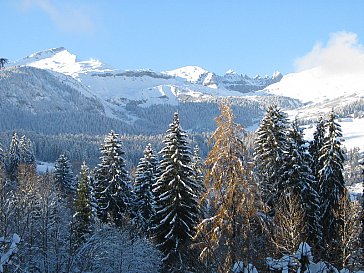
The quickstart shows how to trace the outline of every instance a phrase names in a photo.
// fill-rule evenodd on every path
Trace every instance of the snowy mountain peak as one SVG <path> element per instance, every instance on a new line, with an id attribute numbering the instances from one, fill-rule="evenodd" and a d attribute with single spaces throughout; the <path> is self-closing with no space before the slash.
<path id="1" fill-rule="evenodd" d="M 282 72 L 276 71 L 273 73 L 272 79 L 275 80 L 281 80 L 283 77 L 284 76 L 280 73 Z"/>
<path id="2" fill-rule="evenodd" d="M 196 66 L 186 66 L 177 69 L 163 72 L 164 73 L 171 76 L 178 77 L 182 78 L 189 82 L 194 83 L 198 82 L 201 79 L 202 75 L 205 75 L 210 72 L 208 71 L 203 68 Z"/>
<path id="3" fill-rule="evenodd" d="M 14 63 L 14 65 L 23 66 L 30 66 L 42 69 L 46 69 L 54 71 L 77 78 L 79 78 L 80 74 L 84 74 L 98 72 L 106 72 L 114 70 L 108 67 L 100 61 L 95 59 L 91 59 L 86 61 L 79 61 L 76 55 L 71 53 L 63 47 L 57 47 L 59 48 L 54 48 L 32 54 L 25 58 L 18 61 Z"/>
<path id="4" fill-rule="evenodd" d="M 25 58 L 28 59 L 39 59 L 48 58 L 55 55 L 56 54 L 63 51 L 65 51 L 67 50 L 63 47 L 56 47 L 58 48 L 53 48 L 46 50 L 38 52 L 32 54 Z"/>
<path id="5" fill-rule="evenodd" d="M 228 75 L 233 75 L 237 74 L 236 71 L 232 70 L 234 69 L 229 69 L 228 72 L 227 70 L 225 74 Z"/>

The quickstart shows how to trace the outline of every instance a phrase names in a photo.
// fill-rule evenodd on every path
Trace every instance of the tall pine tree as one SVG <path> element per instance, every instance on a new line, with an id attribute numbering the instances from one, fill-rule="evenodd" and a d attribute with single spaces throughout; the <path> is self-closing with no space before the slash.
<path id="1" fill-rule="evenodd" d="M 320 200 L 319 195 L 316 190 L 318 187 L 315 178 L 310 167 L 312 164 L 312 158 L 308 150 L 308 142 L 304 140 L 302 130 L 298 125 L 296 119 L 288 130 L 287 138 L 288 140 L 288 151 L 284 157 L 284 159 L 281 172 L 283 176 L 283 191 L 279 193 L 280 197 L 288 193 L 292 193 L 298 197 L 299 205 L 303 212 L 305 233 L 301 239 L 307 241 L 312 246 L 319 246 L 322 242 L 322 231 L 321 220 L 319 212 Z"/>
<path id="2" fill-rule="evenodd" d="M 319 156 L 320 158 L 320 151 L 324 144 L 325 132 L 325 124 L 324 120 L 321 116 L 317 122 L 316 127 L 316 128 L 313 135 L 313 140 L 311 141 L 310 148 L 309 150 L 312 157 L 312 163 L 311 168 L 316 179 L 317 181 L 318 179 L 318 173 L 321 168 L 322 170 L 322 165 L 320 168 Z M 320 189 L 316 188 L 317 192 Z"/>
<path id="3" fill-rule="evenodd" d="M 341 128 L 339 124 L 335 122 L 336 116 L 332 110 L 325 125 L 326 134 L 322 148 L 320 149 L 319 166 L 323 166 L 318 172 L 318 174 L 320 191 L 322 220 L 324 241 L 326 249 L 326 259 L 329 261 L 335 260 L 335 254 L 328 250 L 333 248 L 338 241 L 339 221 L 335 215 L 335 211 L 338 210 L 340 200 L 346 197 L 347 193 L 345 186 L 342 172 L 343 170 L 344 154 L 341 148 L 340 137 L 342 137 Z"/>
<path id="4" fill-rule="evenodd" d="M 58 185 L 64 194 L 74 194 L 76 189 L 76 185 L 75 180 L 73 173 L 71 164 L 68 158 L 63 154 L 61 154 L 55 163 L 54 176 L 56 184 Z"/>
<path id="5" fill-rule="evenodd" d="M 263 200 L 268 206 L 273 207 L 274 203 L 278 200 L 278 194 L 283 191 L 281 167 L 283 164 L 284 156 L 288 149 L 287 138 L 287 125 L 288 127 L 287 115 L 283 112 L 275 105 L 272 105 L 268 107 L 266 114 L 263 118 L 257 131 L 256 130 L 257 137 L 255 142 L 254 159 L 258 177 L 263 196 Z"/>
<path id="6" fill-rule="evenodd" d="M 24 135 L 20 138 L 19 145 L 19 151 L 20 163 L 30 165 L 35 165 L 35 157 L 33 149 L 31 140 Z"/>
<path id="7" fill-rule="evenodd" d="M 205 193 L 206 192 L 206 188 L 204 184 L 203 165 L 203 164 L 200 157 L 198 144 L 194 148 L 192 160 L 191 165 L 192 168 L 194 173 L 194 178 L 192 178 L 196 181 L 197 187 L 198 185 L 196 195 L 200 200 Z M 202 202 L 204 203 L 200 203 L 199 208 L 200 209 L 199 216 L 201 217 L 200 221 L 205 215 L 206 217 L 207 210 L 206 206 L 206 202 Z"/>
<path id="8" fill-rule="evenodd" d="M 12 181 L 16 180 L 16 178 L 20 161 L 19 140 L 17 135 L 14 131 L 12 137 L 8 152 L 7 152 L 5 160 L 5 168 L 8 178 Z"/>
<path id="9" fill-rule="evenodd" d="M 91 230 L 91 218 L 92 214 L 91 201 L 91 194 L 90 187 L 91 181 L 88 168 L 85 162 L 82 163 L 76 196 L 74 203 L 74 207 L 75 213 L 73 217 L 73 226 L 75 238 L 75 242 L 74 243 L 77 248 L 85 241 L 86 237 L 90 234 Z"/>
<path id="10" fill-rule="evenodd" d="M 144 156 L 140 160 L 137 166 L 136 175 L 134 186 L 135 200 L 136 215 L 139 223 L 143 231 L 148 232 L 151 226 L 151 218 L 155 215 L 154 204 L 154 196 L 152 190 L 152 185 L 156 182 L 157 170 L 157 160 L 152 149 L 151 144 L 148 144 L 144 151 Z"/>
<path id="11" fill-rule="evenodd" d="M 164 147 L 161 151 L 162 159 L 160 164 L 158 181 L 153 185 L 153 190 L 155 197 L 155 207 L 156 213 L 154 219 L 155 226 L 153 229 L 154 234 L 153 237 L 163 254 L 164 270 L 167 272 L 184 272 L 188 270 L 190 257 L 188 249 L 195 232 L 195 227 L 198 217 L 198 203 L 196 193 L 198 187 L 196 183 L 193 179 L 194 175 L 192 168 L 190 167 L 191 161 L 191 153 L 188 145 L 186 133 L 181 129 L 178 114 L 175 112 L 172 124 L 170 124 L 163 141 Z"/>
<path id="12" fill-rule="evenodd" d="M 102 223 L 113 223 L 119 226 L 126 224 L 126 220 L 130 215 L 132 199 L 132 192 L 130 182 L 129 174 L 126 169 L 124 158 L 123 146 L 118 134 L 111 131 L 105 138 L 104 142 L 101 148 L 101 162 L 97 167 L 95 173 L 94 190 L 97 207 L 97 214 Z"/>

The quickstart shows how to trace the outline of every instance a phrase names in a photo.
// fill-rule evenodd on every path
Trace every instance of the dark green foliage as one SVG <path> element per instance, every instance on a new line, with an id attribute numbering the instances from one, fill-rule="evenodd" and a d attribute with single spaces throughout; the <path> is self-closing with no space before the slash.
<path id="1" fill-rule="evenodd" d="M 319 165 L 320 161 L 319 160 L 320 155 L 320 151 L 324 144 L 325 130 L 325 123 L 322 117 L 320 117 L 316 125 L 316 129 L 314 132 L 313 136 L 313 140 L 311 141 L 310 148 L 309 150 L 312 157 L 312 161 L 311 168 L 316 179 L 318 179 L 318 172 L 323 167 Z M 319 190 L 318 187 L 317 190 Z"/>
<path id="2" fill-rule="evenodd" d="M 31 140 L 25 136 L 24 135 L 20 138 L 19 145 L 19 157 L 20 163 L 30 165 L 35 165 L 35 157 L 33 149 Z"/>
<path id="3" fill-rule="evenodd" d="M 100 220 L 104 223 L 113 223 L 118 226 L 122 226 L 129 215 L 132 196 L 129 174 L 125 168 L 124 153 L 121 141 L 118 134 L 111 131 L 105 138 L 104 142 L 101 148 L 101 163 L 96 167 L 94 189 L 97 206 L 97 214 Z"/>
<path id="4" fill-rule="evenodd" d="M 206 192 L 206 188 L 204 184 L 203 165 L 199 152 L 199 146 L 195 145 L 192 160 L 191 167 L 194 173 L 194 177 L 193 178 L 195 182 L 196 180 L 197 190 L 196 194 L 199 200 L 202 196 Z M 206 215 L 206 202 L 201 203 L 203 204 L 199 204 L 199 208 L 200 210 L 199 212 L 200 220 L 204 218 Z"/>
<path id="5" fill-rule="evenodd" d="M 153 186 L 156 203 L 155 209 L 156 213 L 153 221 L 155 225 L 153 229 L 153 237 L 157 245 L 164 255 L 163 259 L 165 272 L 182 272 L 188 269 L 189 252 L 188 247 L 195 232 L 194 228 L 198 219 L 198 203 L 196 194 L 198 186 L 193 179 L 195 175 L 191 167 L 191 152 L 187 145 L 187 136 L 180 126 L 179 117 L 175 112 L 173 121 L 167 131 L 163 142 L 165 147 L 161 150 L 162 158 L 159 170 L 159 176 L 157 181 Z"/>
<path id="6" fill-rule="evenodd" d="M 73 217 L 73 225 L 75 240 L 74 244 L 77 248 L 85 241 L 86 237 L 90 234 L 91 230 L 91 217 L 92 213 L 91 202 L 91 195 L 90 186 L 91 182 L 88 168 L 85 161 L 81 167 L 81 170 L 77 190 L 76 197 L 74 203 L 74 207 L 75 213 Z"/>
<path id="7" fill-rule="evenodd" d="M 320 150 L 319 165 L 323 167 L 318 172 L 318 178 L 320 190 L 322 223 L 324 230 L 323 228 L 324 248 L 332 247 L 338 239 L 339 223 L 337 218 L 336 220 L 335 212 L 338 208 L 340 200 L 346 196 L 347 192 L 344 183 L 343 175 L 342 173 L 343 169 L 344 155 L 341 146 L 340 139 L 342 136 L 340 125 L 335 122 L 336 115 L 332 112 L 331 112 L 328 119 L 325 124 L 326 133 L 323 145 Z M 334 257 L 327 256 L 328 261 Z M 326 255 L 330 255 L 328 251 Z"/>
<path id="8" fill-rule="evenodd" d="M 298 204 L 303 213 L 304 227 L 305 232 L 301 239 L 307 242 L 312 246 L 318 246 L 322 241 L 322 231 L 321 220 L 319 212 L 320 200 L 319 195 L 316 190 L 318 187 L 314 176 L 310 167 L 312 164 L 312 158 L 308 150 L 308 143 L 303 138 L 303 134 L 302 129 L 298 126 L 297 121 L 294 121 L 288 131 L 287 137 L 288 141 L 288 151 L 284 158 L 284 163 L 282 166 L 282 172 L 284 181 L 283 186 L 284 190 L 279 194 L 280 196 L 284 195 L 288 192 L 291 192 L 298 197 Z"/>
<path id="9" fill-rule="evenodd" d="M 75 182 L 74 174 L 73 176 L 72 166 L 68 158 L 63 154 L 61 154 L 55 164 L 54 175 L 55 181 L 57 185 L 58 186 L 59 186 L 62 192 L 67 195 L 69 194 L 73 195 L 76 189 Z"/>
<path id="10" fill-rule="evenodd" d="M 152 149 L 151 144 L 148 144 L 144 151 L 144 156 L 141 158 L 136 171 L 136 176 L 134 185 L 135 201 L 136 214 L 138 222 L 141 226 L 142 230 L 148 232 L 151 226 L 151 218 L 155 215 L 154 204 L 154 196 L 152 190 L 152 185 L 156 182 L 157 170 L 157 160 Z"/>
<path id="11" fill-rule="evenodd" d="M 18 137 L 16 133 L 13 133 L 11 141 L 8 152 L 6 153 L 5 162 L 5 170 L 8 177 L 11 181 L 15 180 L 17 174 L 20 161 L 20 156 L 19 141 Z"/>
<path id="12" fill-rule="evenodd" d="M 255 142 L 254 159 L 258 177 L 263 196 L 262 197 L 264 202 L 271 207 L 277 201 L 279 193 L 284 190 L 282 182 L 282 168 L 284 157 L 288 149 L 287 144 L 287 115 L 276 106 L 274 105 L 268 107 L 266 114 L 262 120 L 256 133 L 257 137 Z"/>

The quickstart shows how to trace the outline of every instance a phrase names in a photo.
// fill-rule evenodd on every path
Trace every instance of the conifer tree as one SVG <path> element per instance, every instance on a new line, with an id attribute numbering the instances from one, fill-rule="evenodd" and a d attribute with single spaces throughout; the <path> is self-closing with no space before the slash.
<path id="1" fill-rule="evenodd" d="M 33 149 L 31 140 L 25 136 L 24 135 L 20 138 L 19 143 L 19 157 L 20 163 L 30 165 L 35 165 L 35 157 Z"/>
<path id="2" fill-rule="evenodd" d="M 343 150 L 341 148 L 340 137 L 342 137 L 341 128 L 339 124 L 334 121 L 336 117 L 333 111 L 329 114 L 329 118 L 325 124 L 325 128 L 327 133 L 324 139 L 323 147 L 320 150 L 319 165 L 322 166 L 318 173 L 320 191 L 321 205 L 322 224 L 324 228 L 322 232 L 326 249 L 332 247 L 338 240 L 339 222 L 335 215 L 335 210 L 338 208 L 340 200 L 344 197 L 346 197 L 347 191 L 344 184 L 343 173 L 342 175 L 344 158 Z M 335 259 L 330 251 L 326 251 L 327 256 L 327 260 Z"/>
<path id="3" fill-rule="evenodd" d="M 144 155 L 140 160 L 137 166 L 135 182 L 134 187 L 135 199 L 136 213 L 138 221 L 144 231 L 148 231 L 151 226 L 151 218 L 155 215 L 154 204 L 154 196 L 152 190 L 152 185 L 156 182 L 157 170 L 157 160 L 154 154 L 151 144 L 149 144 L 145 147 Z"/>
<path id="4" fill-rule="evenodd" d="M 311 168 L 316 179 L 317 181 L 318 179 L 318 172 L 322 167 L 319 166 L 319 161 L 320 151 L 323 146 L 324 142 L 325 132 L 325 124 L 324 120 L 321 116 L 317 122 L 316 127 L 316 128 L 313 135 L 313 140 L 311 141 L 310 148 L 309 150 L 312 157 L 312 163 Z M 318 187 L 316 190 L 319 191 Z"/>
<path id="5" fill-rule="evenodd" d="M 247 150 L 242 141 L 244 134 L 243 128 L 234 122 L 234 117 L 229 105 L 221 104 L 221 115 L 216 118 L 217 128 L 213 134 L 211 140 L 214 144 L 205 162 L 206 166 L 205 184 L 207 191 L 201 201 L 208 199 L 212 214 L 198 225 L 196 240 L 196 245 L 200 246 L 201 250 L 200 256 L 205 264 L 210 266 L 210 272 L 229 272 L 235 262 L 240 261 L 247 265 L 253 261 L 257 254 L 257 249 L 254 247 L 257 210 L 258 205 L 256 196 L 257 188 L 253 178 L 250 165 L 247 156 Z"/>
<path id="6" fill-rule="evenodd" d="M 254 159 L 258 177 L 263 197 L 262 195 L 263 200 L 268 206 L 272 207 L 278 198 L 278 193 L 283 191 L 281 167 L 283 163 L 284 156 L 287 151 L 287 142 L 286 138 L 287 134 L 287 127 L 288 123 L 286 114 L 279 109 L 275 104 L 268 107 L 266 114 L 263 118 L 257 131 L 256 130 L 257 137 L 255 141 Z"/>
<path id="7" fill-rule="evenodd" d="M 17 134 L 16 135 L 15 131 L 12 137 L 8 152 L 7 151 L 5 162 L 5 169 L 8 176 L 11 181 L 16 180 L 16 176 L 18 171 L 18 167 L 20 162 L 19 141 Z"/>
<path id="8" fill-rule="evenodd" d="M 203 164 L 200 157 L 199 152 L 199 148 L 197 144 L 194 148 L 192 160 L 191 165 L 192 168 L 194 173 L 194 178 L 193 178 L 196 182 L 197 186 L 197 190 L 196 194 L 198 198 L 200 200 L 206 191 L 206 188 L 204 184 L 203 168 Z M 207 212 L 206 209 L 206 202 L 203 203 L 199 205 L 200 210 L 199 212 L 200 220 L 204 217 Z"/>
<path id="9" fill-rule="evenodd" d="M 293 195 L 298 197 L 298 204 L 303 212 L 304 227 L 305 233 L 301 240 L 305 240 L 312 246 L 319 246 L 322 242 L 322 229 L 319 211 L 320 201 L 319 195 L 316 190 L 318 188 L 317 183 L 310 167 L 312 164 L 312 158 L 308 150 L 308 142 L 304 140 L 302 130 L 298 125 L 296 119 L 288 130 L 287 138 L 288 140 L 288 151 L 284 157 L 281 174 L 283 174 L 283 191 L 279 193 L 279 197 L 286 195 L 288 193 L 292 193 Z"/>
<path id="10" fill-rule="evenodd" d="M 178 113 L 174 113 L 173 123 L 170 124 L 163 141 L 164 145 L 160 153 L 162 157 L 159 169 L 159 174 L 157 182 L 153 186 L 153 190 L 155 197 L 155 207 L 156 213 L 153 221 L 155 225 L 153 229 L 154 234 L 153 237 L 164 256 L 163 258 L 164 268 L 165 272 L 183 272 L 187 271 L 190 258 L 188 248 L 195 231 L 195 227 L 198 217 L 198 203 L 196 194 L 197 188 L 196 181 L 193 180 L 194 174 L 190 166 L 191 162 L 191 153 L 188 145 L 186 133 L 181 129 L 179 120 Z"/>
<path id="11" fill-rule="evenodd" d="M 94 189 L 97 206 L 97 214 L 102 223 L 113 223 L 120 227 L 126 222 L 126 218 L 129 217 L 132 198 L 132 194 L 129 175 L 125 166 L 123 146 L 118 134 L 111 131 L 105 138 L 104 142 L 101 148 L 101 163 L 96 167 L 95 176 Z"/>
<path id="12" fill-rule="evenodd" d="M 56 183 L 65 194 L 74 194 L 75 190 L 76 190 L 75 179 L 73 173 L 71 164 L 68 158 L 63 154 L 61 154 L 55 163 L 54 175 L 55 181 Z"/>
<path id="13" fill-rule="evenodd" d="M 77 189 L 76 197 L 74 203 L 74 207 L 75 213 L 73 217 L 73 225 L 75 236 L 75 245 L 76 247 L 80 246 L 87 236 L 91 231 L 91 217 L 92 213 L 91 202 L 91 197 L 90 186 L 91 182 L 89 174 L 89 169 L 84 161 L 81 167 L 80 176 Z"/>

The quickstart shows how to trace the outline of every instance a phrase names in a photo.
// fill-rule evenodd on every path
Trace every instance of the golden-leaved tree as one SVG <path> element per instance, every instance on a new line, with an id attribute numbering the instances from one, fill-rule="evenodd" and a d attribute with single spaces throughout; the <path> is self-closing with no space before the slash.
<path id="1" fill-rule="evenodd" d="M 201 204 L 207 204 L 208 212 L 209 216 L 198 224 L 195 240 L 195 244 L 200 250 L 200 257 L 202 261 L 209 268 L 206 270 L 215 270 L 218 272 L 228 272 L 237 261 L 242 261 L 245 267 L 254 260 L 257 254 L 256 251 L 256 233 L 258 225 L 257 217 L 258 213 L 257 200 L 256 195 L 257 191 L 257 187 L 252 175 L 251 166 L 249 162 L 247 150 L 242 140 L 245 134 L 243 128 L 234 122 L 234 116 L 229 104 L 225 103 L 220 106 L 221 111 L 221 115 L 216 118 L 217 128 L 213 134 L 211 140 L 213 146 L 205 162 L 207 169 L 205 177 L 206 194 L 202 196 Z"/>

